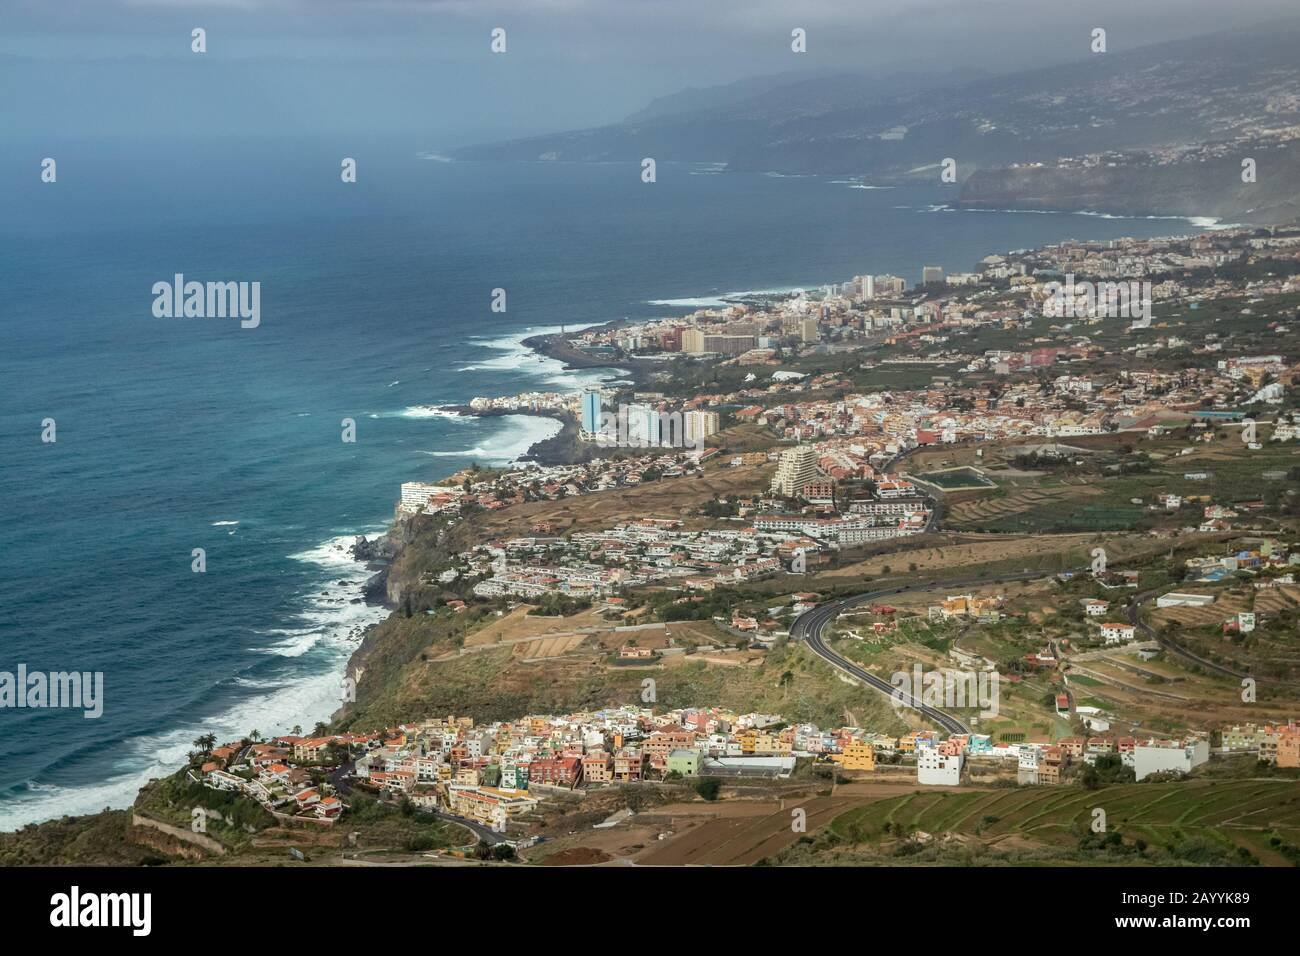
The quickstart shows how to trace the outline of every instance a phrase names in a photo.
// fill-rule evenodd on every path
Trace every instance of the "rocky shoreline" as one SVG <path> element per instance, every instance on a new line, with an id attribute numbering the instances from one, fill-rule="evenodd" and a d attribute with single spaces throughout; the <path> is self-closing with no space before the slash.
<path id="1" fill-rule="evenodd" d="M 581 441 L 579 423 L 570 415 L 551 409 L 477 409 L 465 404 L 436 406 L 441 412 L 452 415 L 488 418 L 521 415 L 549 418 L 562 424 L 558 434 L 533 443 L 519 459 L 545 466 L 576 464 L 599 457 L 599 446 Z M 401 518 L 395 518 L 386 534 L 369 540 L 365 535 L 357 536 L 350 550 L 354 559 L 365 564 L 373 573 L 362 585 L 362 597 L 367 603 L 394 609 L 398 606 L 389 592 L 388 581 L 391 567 L 403 550 Z M 564 335 L 554 333 L 527 338 L 522 343 L 539 354 L 565 363 L 565 370 L 584 368 L 607 368 L 631 371 L 635 375 L 640 369 L 640 363 L 597 360 L 570 345 Z M 615 329 L 627 320 L 610 321 L 601 328 Z"/>
<path id="2" fill-rule="evenodd" d="M 619 368 L 635 373 L 639 371 L 642 364 L 634 360 L 613 360 L 594 357 L 570 345 L 566 334 L 559 333 L 550 333 L 528 337 L 521 344 L 544 356 L 564 363 L 566 369 Z M 629 319 L 615 319 L 593 328 L 603 331 L 612 331 L 629 323 Z"/>
<path id="3" fill-rule="evenodd" d="M 354 560 L 365 564 L 367 570 L 375 572 L 362 584 L 361 595 L 365 603 L 392 608 L 393 604 L 387 598 L 387 584 L 389 569 L 401 550 L 400 544 L 393 538 L 391 531 L 372 540 L 363 535 L 357 535 L 349 551 Z"/>
<path id="4" fill-rule="evenodd" d="M 529 415 L 548 418 L 561 422 L 561 433 L 532 444 L 519 459 L 547 466 L 575 464 L 599 457 L 599 447 L 579 440 L 579 423 L 571 416 L 555 410 L 507 409 L 476 409 L 464 404 L 438 406 L 441 411 L 451 414 L 486 418 L 513 415 Z M 559 333 L 548 333 L 523 339 L 522 344 L 538 354 L 564 363 L 564 371 L 584 369 L 615 369 L 629 372 L 634 380 L 639 380 L 645 369 L 645 364 L 634 360 L 617 360 L 593 357 L 569 344 L 567 336 Z M 597 327 L 603 330 L 612 330 L 627 323 L 627 319 L 616 319 Z"/>

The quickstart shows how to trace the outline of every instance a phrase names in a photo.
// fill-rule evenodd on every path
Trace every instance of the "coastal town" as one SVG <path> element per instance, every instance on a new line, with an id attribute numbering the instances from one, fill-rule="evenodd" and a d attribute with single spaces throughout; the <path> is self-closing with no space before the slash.
<path id="1" fill-rule="evenodd" d="M 1206 734 L 1173 739 L 1101 735 L 1062 738 L 1053 744 L 995 742 L 983 734 L 942 735 L 920 730 L 897 736 L 849 728 L 822 729 L 812 724 L 789 725 L 779 714 L 737 714 L 718 708 L 654 712 L 654 708 L 626 707 L 564 715 L 530 715 L 514 721 L 477 724 L 468 716 L 426 720 L 368 734 L 282 735 L 265 742 L 236 741 L 211 749 L 193 779 L 214 790 L 240 792 L 286 817 L 331 824 L 346 810 L 345 794 L 355 788 L 525 839 L 528 820 L 542 801 L 568 791 L 703 778 L 761 780 L 790 778 L 800 761 L 850 779 L 879 770 L 902 770 L 923 786 L 956 786 L 977 773 L 986 784 L 997 777 L 1025 785 L 1057 785 L 1107 757 L 1138 780 L 1185 775 L 1208 761 L 1212 743 Z M 1216 753 L 1256 755 L 1260 761 L 1285 769 L 1300 769 L 1300 724 L 1237 725 L 1215 734 Z M 333 784 L 311 785 L 311 769 L 328 768 Z"/>
<path id="2" fill-rule="evenodd" d="M 141 791 L 132 823 L 179 854 L 262 853 L 284 840 L 340 860 L 374 859 L 396 813 L 408 833 L 397 841 L 418 859 L 540 862 L 819 862 L 835 841 L 806 846 L 796 829 L 747 822 L 763 851 L 737 853 L 725 830 L 749 807 L 834 805 L 818 834 L 858 812 L 882 813 L 857 854 L 922 854 L 939 863 L 979 845 L 1018 858 L 984 831 L 996 812 L 961 834 L 894 829 L 887 809 L 910 793 L 954 792 L 991 805 L 1005 788 L 1030 798 L 1045 787 L 1084 793 L 1168 787 L 1192 797 L 1224 775 L 1234 787 L 1265 779 L 1269 801 L 1300 771 L 1300 727 L 1293 716 L 1290 642 L 1300 621 L 1300 394 L 1300 228 L 1222 229 L 1187 238 L 1069 242 L 983 258 L 969 274 L 924 267 L 914 285 L 895 275 L 861 275 L 819 290 L 761 294 L 639 323 L 624 321 L 529 340 L 538 351 L 609 375 L 575 390 L 522 392 L 427 410 L 434 416 L 540 415 L 560 423 L 546 455 L 402 482 L 388 533 L 356 540 L 350 554 L 373 572 L 362 593 L 393 609 L 388 621 L 357 633 L 339 710 L 311 731 L 197 740 L 184 770 Z M 1285 834 L 1260 847 L 1254 830 L 1206 857 L 1217 862 L 1300 857 Z M 1147 835 L 1095 844 L 1084 834 L 1071 854 L 1150 854 Z M 726 807 L 716 824 L 698 820 L 691 801 Z M 1171 843 L 1160 860 L 1191 851 Z"/>
<path id="3" fill-rule="evenodd" d="M 777 466 L 766 491 L 731 502 L 722 527 L 682 529 L 679 522 L 623 523 L 567 537 L 543 521 L 526 537 L 484 542 L 461 554 L 440 580 L 471 579 L 477 596 L 561 594 L 601 598 L 624 588 L 668 581 L 691 588 L 752 578 L 824 561 L 837 552 L 928 531 L 934 522 L 934 495 L 955 479 L 982 483 L 978 468 L 918 477 L 898 465 L 909 455 L 935 448 L 1007 443 L 1022 461 L 1062 465 L 1086 453 L 1065 443 L 1095 435 L 1185 439 L 1180 453 L 1244 438 L 1251 449 L 1300 439 L 1300 412 L 1283 406 L 1296 369 L 1281 353 L 1262 350 L 1286 341 L 1295 319 L 1261 316 L 1256 331 L 1193 324 L 1216 307 L 1249 317 L 1252 304 L 1299 293 L 1300 229 L 1226 229 L 1185 238 L 1064 243 L 982 259 L 976 272 L 951 275 L 927 266 L 915 288 L 898 276 L 858 276 L 838 287 L 693 312 L 680 318 L 586 330 L 563 338 L 564 348 L 600 361 L 630 362 L 639 374 L 670 381 L 665 392 L 636 385 L 472 399 L 466 413 L 529 413 L 560 417 L 601 454 L 576 466 L 523 463 L 514 468 L 402 485 L 399 516 L 447 515 L 542 500 L 555 500 L 733 468 Z M 1133 503 L 1184 522 L 1197 507 L 1196 531 L 1254 528 L 1249 514 L 1211 495 L 1165 493 Z M 1108 315 L 1112 297 L 1090 285 L 1068 301 L 1068 322 L 1050 310 L 1046 287 L 1065 275 L 1106 282 L 1117 276 L 1140 277 L 1150 288 L 1129 302 L 1133 316 L 1148 309 L 1146 324 Z M 684 377 L 680 362 L 744 373 L 734 390 L 666 394 Z M 931 379 L 926 387 L 860 389 L 859 382 L 896 368 Z M 740 428 L 765 436 L 766 449 L 729 454 L 721 436 Z M 991 334 L 1014 346 L 973 352 L 960 342 Z M 791 366 L 846 357 L 845 371 L 792 371 Z M 1233 283 L 1215 272 L 1233 264 L 1257 278 Z M 1211 477 L 1188 469 L 1187 483 Z M 671 361 L 674 372 L 653 371 Z"/>
<path id="4" fill-rule="evenodd" d="M 0 2 L 7 14 L 0 70 L 22 94 L 6 101 L 4 375 L 5 575 L 0 701 L 0 868 L 18 877 L 2 908 L 15 948 L 40 936 L 189 943 L 244 935 L 217 923 L 276 902 L 431 895 L 435 942 L 450 899 L 562 930 L 583 900 L 646 909 L 658 931 L 666 900 L 781 899 L 779 923 L 858 943 L 858 924 L 785 912 L 840 903 L 846 876 L 925 908 L 963 908 L 928 934 L 909 909 L 872 919 L 871 943 L 914 948 L 1046 904 L 1072 937 L 1182 930 L 1225 942 L 1255 927 L 1287 937 L 1285 872 L 1300 866 L 1300 58 L 1300 13 L 1281 1 L 1069 5 L 823 0 L 813 3 L 152 1 Z M 361 939 L 389 943 L 401 912 L 362 919 Z M 273 917 L 272 938 L 313 938 Z"/>
<path id="5" fill-rule="evenodd" d="M 337 726 L 200 748 L 185 773 L 194 786 L 251 799 L 287 826 L 331 827 L 361 798 L 477 828 L 479 839 L 535 855 L 568 802 L 638 790 L 759 801 L 817 784 L 972 790 L 1187 785 L 1217 766 L 1283 776 L 1300 768 L 1300 729 L 1276 690 L 1291 674 L 1252 655 L 1259 682 L 1223 653 L 1283 646 L 1299 605 L 1291 457 L 1300 431 L 1294 400 L 1300 230 L 1221 230 L 1185 239 L 1069 243 L 985 258 L 971 274 L 925 268 L 916 287 L 893 275 L 858 276 L 841 286 L 724 305 L 639 325 L 616 323 L 538 342 L 537 347 L 623 367 L 632 377 L 574 391 L 481 398 L 439 414 L 535 414 L 559 419 L 581 453 L 573 463 L 519 462 L 402 484 L 393 527 L 438 543 L 417 572 L 403 571 L 400 616 L 436 635 L 419 670 L 484 657 L 502 668 L 592 665 L 587 680 L 640 688 L 642 702 L 489 719 L 435 715 L 368 725 L 352 694 L 368 694 L 372 656 L 356 654 Z M 836 724 L 698 699 L 662 709 L 655 687 L 685 668 L 783 668 L 777 687 L 797 685 L 790 653 L 798 646 L 885 707 L 873 719 Z M 1125 489 L 1078 559 L 1066 524 L 1054 565 L 962 576 L 947 551 L 978 568 L 1002 537 L 1033 542 L 1062 515 L 1061 495 L 1095 496 L 1110 483 Z M 1019 483 L 1037 529 L 1023 538 L 996 507 Z M 634 798 L 621 796 L 596 832 L 635 830 Z M 879 573 L 879 589 L 845 599 L 834 575 Z M 1193 679 L 1207 701 L 1162 691 Z M 1244 486 L 1236 462 L 1264 462 Z M 891 554 L 912 572 L 902 585 L 888 563 Z M 362 540 L 357 557 L 395 556 Z M 1261 719 L 1241 717 L 1262 692 Z M 919 584 L 921 554 L 935 567 Z M 1106 290 L 1116 276 L 1141 282 Z"/>
<path id="6" fill-rule="evenodd" d="M 1094 838 L 1069 814 L 1051 824 L 1076 836 L 1046 843 L 1027 808 L 1044 789 L 1122 803 L 1196 800 L 1220 786 L 1276 807 L 1300 772 L 1290 644 L 1300 617 L 1300 395 L 1300 227 L 1224 228 L 1186 237 L 1070 242 L 985 256 L 967 273 L 922 266 L 915 279 L 867 273 L 821 289 L 749 294 L 647 320 L 625 320 L 532 338 L 529 347 L 589 372 L 582 387 L 485 397 L 427 410 L 427 416 L 543 416 L 561 431 L 516 461 L 403 481 L 388 533 L 355 541 L 351 556 L 371 569 L 363 594 L 392 608 L 390 618 L 357 634 L 338 711 L 309 730 L 197 739 L 182 771 L 144 787 L 132 813 L 132 838 L 193 860 L 231 853 L 266 860 L 289 844 L 294 860 L 523 863 L 827 863 L 849 837 L 851 862 L 970 860 L 975 852 L 1010 861 L 1105 862 L 1124 855 L 1171 863 L 1193 853 L 1218 864 L 1300 859 L 1285 827 L 1231 823 L 1211 851 L 1191 839 L 1151 846 L 1151 828 Z M 899 803 L 936 793 L 971 802 L 961 817 L 921 811 L 907 827 L 892 818 Z"/>

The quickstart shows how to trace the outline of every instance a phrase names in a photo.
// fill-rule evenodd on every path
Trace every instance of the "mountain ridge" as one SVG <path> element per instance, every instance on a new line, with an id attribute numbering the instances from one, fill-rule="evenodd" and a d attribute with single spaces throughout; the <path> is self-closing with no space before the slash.
<path id="1" fill-rule="evenodd" d="M 1291 138 L 1300 135 L 1300 18 L 1279 23 L 1181 39 L 1118 53 L 1097 54 L 1056 66 L 993 75 L 963 70 L 939 76 L 871 73 L 778 74 L 660 98 L 618 124 L 458 149 L 451 156 L 461 160 L 675 161 L 723 164 L 732 171 L 859 176 L 880 185 L 938 176 L 933 167 L 946 157 L 955 159 L 964 205 L 1009 208 L 1080 208 L 1079 202 L 1100 203 L 1099 212 L 1183 215 L 1176 193 L 1182 188 L 1205 209 L 1192 215 L 1224 215 L 1240 221 L 1283 221 L 1295 217 L 1300 193 Z M 1278 149 L 1287 153 L 1248 191 L 1225 158 Z M 1091 172 L 1078 183 L 1068 171 L 1089 165 L 1063 159 L 1105 155 L 1129 174 Z M 1065 173 L 1025 172 L 1036 164 Z M 1146 189 L 1154 203 L 1133 192 Z"/>

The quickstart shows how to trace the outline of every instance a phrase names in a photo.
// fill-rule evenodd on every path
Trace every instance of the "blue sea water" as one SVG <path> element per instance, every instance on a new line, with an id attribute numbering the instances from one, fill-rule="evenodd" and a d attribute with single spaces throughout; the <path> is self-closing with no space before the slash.
<path id="1" fill-rule="evenodd" d="M 455 420 L 426 414 L 420 407 L 530 389 L 577 389 L 600 373 L 567 371 L 519 346 L 531 330 L 675 313 L 726 292 L 819 285 L 868 271 L 918 278 L 922 264 L 968 271 L 982 255 L 1059 240 L 1189 232 L 1188 223 L 1057 214 L 964 213 L 939 210 L 946 187 L 876 189 L 829 178 L 720 174 L 707 167 L 660 164 L 656 184 L 641 183 L 638 164 L 460 164 L 424 158 L 412 143 L 370 145 L 358 158 L 358 183 L 341 183 L 336 145 L 157 147 L 69 142 L 58 146 L 58 182 L 39 183 L 39 151 L 10 150 L 0 164 L 0 670 L 103 671 L 104 716 L 87 720 L 76 710 L 0 709 L 0 828 L 129 803 L 142 781 L 172 771 L 199 734 L 277 733 L 326 718 L 337 705 L 342 667 L 364 627 L 385 613 L 353 602 L 367 573 L 341 550 L 354 534 L 382 529 L 404 480 L 435 479 L 473 462 L 508 463 L 558 426 L 538 419 Z M 260 281 L 261 325 L 243 330 L 235 319 L 155 319 L 151 286 L 178 273 L 199 281 Z M 508 312 L 490 312 L 491 291 L 506 288 Z M 193 548 L 206 549 L 207 572 L 191 572 Z M 344 417 L 357 422 L 356 443 L 340 440 Z M 46 417 L 57 422 L 57 442 L 39 440 Z"/>

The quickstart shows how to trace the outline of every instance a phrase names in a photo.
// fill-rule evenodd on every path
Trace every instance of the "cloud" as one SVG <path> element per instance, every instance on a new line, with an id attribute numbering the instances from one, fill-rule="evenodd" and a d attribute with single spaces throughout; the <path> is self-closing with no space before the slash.
<path id="1" fill-rule="evenodd" d="M 144 130 L 159 121 L 139 107 L 144 102 L 183 132 L 238 127 L 241 114 L 250 129 L 374 130 L 510 136 L 613 122 L 665 94 L 760 75 L 819 70 L 949 71 L 964 66 L 1002 72 L 1081 59 L 1091 27 L 1105 25 L 1111 50 L 1119 51 L 1225 27 L 1222 0 L 1098 0 L 1082 7 L 1031 0 L 427 0 L 64 0 L 2 0 L 7 28 L 0 38 L 0 68 L 6 88 L 33 89 L 32 96 L 0 102 L 0 121 L 9 120 L 8 130 Z M 1232 22 L 1239 25 L 1289 13 L 1294 0 L 1257 0 L 1246 9 L 1233 8 Z M 196 25 L 208 30 L 208 54 L 199 62 L 189 52 L 189 32 Z M 499 25 L 508 31 L 509 54 L 491 56 L 488 32 Z M 807 54 L 790 51 L 790 30 L 797 26 L 807 30 Z M 62 69 L 42 70 L 29 66 L 32 59 L 60 62 Z"/>

